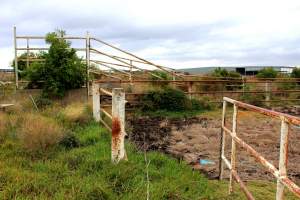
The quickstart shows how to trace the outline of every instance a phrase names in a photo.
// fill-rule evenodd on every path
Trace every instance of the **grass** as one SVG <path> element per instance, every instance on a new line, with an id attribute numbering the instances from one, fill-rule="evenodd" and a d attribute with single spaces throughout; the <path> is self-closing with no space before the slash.
<path id="1" fill-rule="evenodd" d="M 137 150 L 134 145 L 128 142 L 126 146 L 128 161 L 122 161 L 117 165 L 111 164 L 111 140 L 109 132 L 97 123 L 90 121 L 84 124 L 78 124 L 76 119 L 71 126 L 57 113 L 57 109 L 52 110 L 56 113 L 52 113 L 50 108 L 40 115 L 55 120 L 74 137 L 66 138 L 77 144 L 69 147 L 70 142 L 60 143 L 36 155 L 24 150 L 22 139 L 18 137 L 18 126 L 22 127 L 22 120 L 10 125 L 5 138 L 0 141 L 0 199 L 84 199 L 118 199 L 122 200 L 141 199 L 146 199 L 147 182 L 144 158 L 144 153 Z M 147 156 L 150 161 L 149 169 L 150 191 L 150 199 L 156 200 L 215 199 L 246 199 L 238 188 L 236 193 L 232 195 L 227 195 L 228 181 L 209 180 L 182 161 L 177 160 L 167 155 L 157 152 L 148 152 Z M 248 183 L 250 190 L 254 192 L 256 199 L 274 199 L 276 183 L 256 181 Z M 12 119 L 16 117 L 13 113 L 9 115 L 0 113 L 1 119 Z M 287 199 L 296 199 L 290 193 Z"/>

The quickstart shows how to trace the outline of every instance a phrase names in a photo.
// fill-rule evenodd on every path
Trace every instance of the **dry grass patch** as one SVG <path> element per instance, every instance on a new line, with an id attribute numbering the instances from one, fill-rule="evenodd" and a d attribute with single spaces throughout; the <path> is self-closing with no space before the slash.
<path id="1" fill-rule="evenodd" d="M 88 105 L 86 104 L 75 103 L 67 106 L 62 112 L 62 114 L 65 120 L 72 123 L 85 124 L 89 122 L 92 118 L 90 113 L 90 109 Z"/>
<path id="2" fill-rule="evenodd" d="M 62 139 L 64 134 L 64 130 L 54 119 L 48 118 L 36 113 L 31 113 L 23 116 L 23 122 L 20 129 L 19 136 L 20 140 L 23 145 L 23 147 L 29 151 L 42 151 L 46 150 L 50 147 L 52 147 L 56 145 Z"/>
<path id="3" fill-rule="evenodd" d="M 0 112 L 0 142 L 2 142 L 3 141 L 8 130 L 8 126 L 9 122 L 8 115 L 4 113 Z"/>

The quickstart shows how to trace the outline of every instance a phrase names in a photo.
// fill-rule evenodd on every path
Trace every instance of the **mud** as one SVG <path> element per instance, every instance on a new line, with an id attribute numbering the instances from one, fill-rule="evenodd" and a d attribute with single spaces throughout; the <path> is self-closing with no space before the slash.
<path id="1" fill-rule="evenodd" d="M 220 142 L 220 133 L 221 119 L 218 117 L 196 117 L 185 119 L 167 119 L 159 117 L 151 118 L 149 116 L 130 120 L 131 132 L 129 136 L 130 140 L 135 142 L 139 148 L 149 150 L 158 150 L 170 154 L 176 158 L 184 160 L 196 169 L 201 171 L 210 178 L 218 178 L 218 173 Z M 255 113 L 240 110 L 238 124 L 238 136 L 250 145 L 273 164 L 278 167 L 280 132 L 280 121 L 268 118 Z M 259 163 L 244 150 L 237 146 L 237 171 L 243 180 L 275 180 L 272 174 L 268 173 Z M 288 173 L 290 178 L 300 184 L 300 127 L 290 127 L 290 133 Z M 226 157 L 230 160 L 231 139 L 228 135 L 226 138 Z M 200 158 L 214 162 L 214 164 L 204 165 L 199 164 Z M 226 126 L 230 128 L 232 115 L 228 115 L 226 122 Z M 225 177 L 228 177 L 228 170 L 226 170 Z"/>

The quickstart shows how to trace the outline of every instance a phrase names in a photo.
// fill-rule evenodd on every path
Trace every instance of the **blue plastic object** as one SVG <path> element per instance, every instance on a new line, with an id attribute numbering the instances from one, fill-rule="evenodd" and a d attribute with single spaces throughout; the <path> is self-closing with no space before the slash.
<path id="1" fill-rule="evenodd" d="M 200 159 L 199 162 L 200 165 L 211 165 L 215 164 L 215 162 L 210 160 L 202 159 Z"/>

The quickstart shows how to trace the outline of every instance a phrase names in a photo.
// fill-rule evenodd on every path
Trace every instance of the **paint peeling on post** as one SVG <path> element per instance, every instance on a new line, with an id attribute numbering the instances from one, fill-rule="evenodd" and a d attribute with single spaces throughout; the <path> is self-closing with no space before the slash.
<path id="1" fill-rule="evenodd" d="M 126 154 L 124 140 L 125 142 L 125 94 L 122 88 L 114 88 L 112 92 L 112 145 L 112 162 L 117 164 L 120 160 L 127 159 Z"/>
<path id="2" fill-rule="evenodd" d="M 95 83 L 93 83 L 92 86 L 93 103 L 93 116 L 95 120 L 95 121 L 99 122 L 101 118 L 100 107 L 100 90 L 99 92 L 100 87 L 99 84 Z"/>

